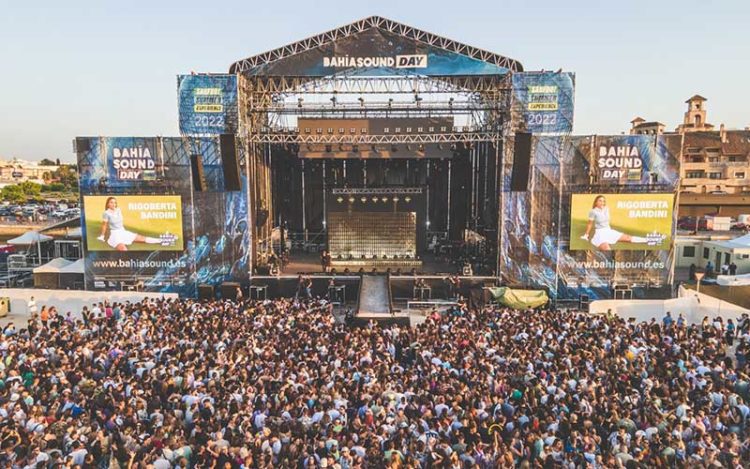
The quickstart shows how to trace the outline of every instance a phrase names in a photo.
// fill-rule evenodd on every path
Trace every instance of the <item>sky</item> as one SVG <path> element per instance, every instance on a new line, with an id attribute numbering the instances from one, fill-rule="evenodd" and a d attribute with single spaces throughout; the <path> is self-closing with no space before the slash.
<path id="1" fill-rule="evenodd" d="M 748 79 L 750 75 L 750 34 L 747 30 L 750 0 L 696 1 L 581 1 L 515 0 L 447 1 L 381 0 L 369 2 L 223 0 L 218 2 L 188 0 L 112 1 L 0 1 L 0 158 L 74 160 L 71 142 L 75 136 L 177 136 L 176 75 L 191 72 L 227 72 L 230 63 L 375 14 L 521 61 L 526 70 L 563 70 L 576 72 L 576 104 L 574 134 L 617 134 L 627 131 L 634 116 L 661 121 L 671 130 L 682 120 L 687 98 L 697 93 L 707 98 L 708 121 L 716 125 L 723 122 L 729 129 L 750 126 Z"/>

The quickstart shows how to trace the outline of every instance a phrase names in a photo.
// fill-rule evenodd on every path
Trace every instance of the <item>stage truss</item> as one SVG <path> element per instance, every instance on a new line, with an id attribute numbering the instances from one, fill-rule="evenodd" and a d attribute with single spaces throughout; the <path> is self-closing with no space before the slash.
<path id="1" fill-rule="evenodd" d="M 240 76 L 240 138 L 247 150 L 245 165 L 251 185 L 262 189 L 252 190 L 249 202 L 251 216 L 272 208 L 273 202 L 269 183 L 272 147 L 283 144 L 293 151 L 303 145 L 309 148 L 320 146 L 365 145 L 375 148 L 379 145 L 438 145 L 453 149 L 460 148 L 474 152 L 478 151 L 477 145 L 493 143 L 496 150 L 513 129 L 511 122 L 512 89 L 510 75 L 498 76 L 458 77 L 395 76 L 385 77 L 337 76 L 309 78 L 291 77 Z M 451 117 L 455 123 L 454 127 L 435 133 L 343 134 L 301 133 L 296 120 L 301 118 L 358 119 L 421 118 Z M 252 251 L 252 266 L 262 265 L 272 254 L 273 221 L 269 218 L 256 226 Z M 477 211 L 482 201 L 476 200 L 471 211 Z M 494 158 L 501 156 L 498 149 Z"/>

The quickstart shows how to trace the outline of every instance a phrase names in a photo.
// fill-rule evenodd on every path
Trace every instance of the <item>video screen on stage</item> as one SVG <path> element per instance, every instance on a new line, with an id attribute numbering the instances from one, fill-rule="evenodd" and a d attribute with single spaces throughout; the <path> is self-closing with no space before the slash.
<path id="1" fill-rule="evenodd" d="M 573 194 L 571 205 L 571 223 L 570 250 L 598 250 L 602 251 L 627 250 L 668 250 L 672 242 L 674 195 L 670 193 L 653 193 L 649 194 Z"/>
<path id="2" fill-rule="evenodd" d="M 96 196 L 84 196 L 85 227 L 87 238 L 87 247 L 89 251 L 182 251 L 184 247 L 182 221 L 181 197 L 173 195 L 156 196 L 136 195 L 120 195 L 116 196 L 98 195 Z"/>

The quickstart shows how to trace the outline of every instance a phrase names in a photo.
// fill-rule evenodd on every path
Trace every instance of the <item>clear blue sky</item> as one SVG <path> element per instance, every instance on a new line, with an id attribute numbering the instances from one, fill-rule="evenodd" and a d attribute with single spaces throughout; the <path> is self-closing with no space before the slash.
<path id="1" fill-rule="evenodd" d="M 419 1 L 329 2 L 317 0 L 199 2 L 194 0 L 108 1 L 2 1 L 0 7 L 0 157 L 73 159 L 70 141 L 75 135 L 177 135 L 176 75 L 192 71 L 225 72 L 233 61 L 375 14 L 520 60 L 527 70 L 563 68 L 577 73 L 575 133 L 621 133 L 635 115 L 664 122 L 671 130 L 683 116 L 685 99 L 697 92 L 708 98 L 709 122 L 739 129 L 750 124 L 748 81 L 750 74 L 750 0 L 699 1 L 689 0 L 611 2 L 607 1 Z"/>

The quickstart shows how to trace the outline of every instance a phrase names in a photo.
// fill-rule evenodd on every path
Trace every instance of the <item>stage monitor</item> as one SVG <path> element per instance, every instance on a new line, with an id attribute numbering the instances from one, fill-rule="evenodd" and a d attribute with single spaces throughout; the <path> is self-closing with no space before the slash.
<path id="1" fill-rule="evenodd" d="M 110 252 L 123 251 L 180 251 L 184 250 L 181 197 L 173 195 L 113 195 L 83 196 L 85 226 L 88 251 Z"/>
<path id="2" fill-rule="evenodd" d="M 594 194 L 573 194 L 571 202 L 571 217 L 570 250 L 604 251 L 615 250 L 669 250 L 672 244 L 674 208 L 674 193 L 624 194 Z"/>

